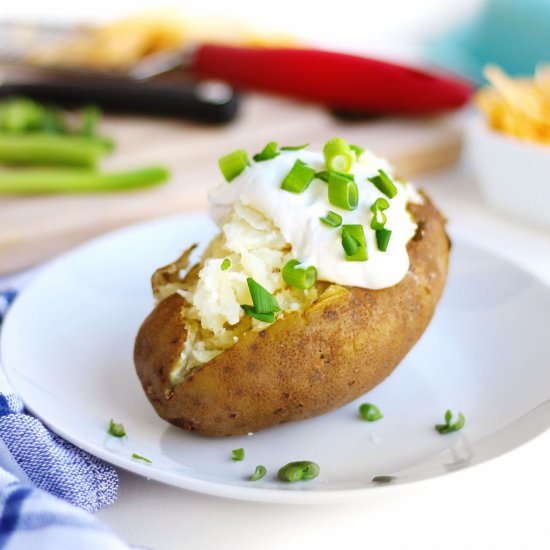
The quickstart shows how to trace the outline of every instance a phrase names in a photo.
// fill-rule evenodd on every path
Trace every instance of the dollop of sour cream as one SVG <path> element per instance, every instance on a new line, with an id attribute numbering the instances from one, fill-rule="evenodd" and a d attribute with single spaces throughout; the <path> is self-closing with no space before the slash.
<path id="1" fill-rule="evenodd" d="M 367 179 L 378 174 L 380 168 L 392 177 L 392 170 L 386 161 L 366 152 L 354 164 L 350 171 L 354 176 L 359 192 L 359 202 L 357 208 L 351 211 L 333 206 L 328 199 L 328 183 L 315 177 L 306 190 L 299 195 L 282 189 L 280 185 L 298 158 L 319 172 L 327 170 L 322 153 L 302 150 L 284 152 L 273 159 L 261 162 L 255 162 L 229 183 L 224 182 L 213 188 L 209 194 L 210 213 L 220 227 L 230 213 L 237 201 L 260 212 L 271 220 L 291 246 L 293 256 L 303 264 L 316 266 L 318 279 L 342 285 L 374 289 L 390 287 L 402 280 L 409 268 L 409 259 L 406 247 L 407 243 L 415 234 L 416 224 L 407 209 L 407 203 L 422 203 L 422 198 L 411 184 L 393 180 L 398 193 L 390 200 Z M 343 217 L 343 224 L 361 224 L 364 230 L 368 256 L 367 261 L 346 261 L 341 239 L 341 227 L 335 229 L 319 221 L 330 209 Z M 375 232 L 370 226 L 372 217 L 371 206 L 379 196 L 387 199 L 390 205 L 384 212 L 387 217 L 386 228 L 393 231 L 386 252 L 378 250 Z"/>

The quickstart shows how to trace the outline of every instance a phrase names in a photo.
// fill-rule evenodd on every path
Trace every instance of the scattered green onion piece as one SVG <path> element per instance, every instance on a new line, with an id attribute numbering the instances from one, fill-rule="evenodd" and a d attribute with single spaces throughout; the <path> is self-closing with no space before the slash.
<path id="1" fill-rule="evenodd" d="M 349 174 L 338 172 L 322 171 L 315 174 L 315 177 L 324 181 L 327 182 L 329 181 L 330 174 L 333 173 L 345 178 L 346 178 L 352 181 L 355 181 L 354 176 L 353 174 Z"/>
<path id="2" fill-rule="evenodd" d="M 221 270 L 223 271 L 228 270 L 231 264 L 230 260 L 227 258 L 226 258 L 222 261 L 221 266 Z"/>
<path id="3" fill-rule="evenodd" d="M 359 160 L 360 156 L 364 153 L 365 149 L 360 147 L 356 145 L 350 144 L 349 146 L 351 150 L 355 153 L 356 159 Z"/>
<path id="4" fill-rule="evenodd" d="M 452 423 L 452 414 L 451 410 L 447 410 L 444 416 L 445 424 L 441 424 L 435 425 L 435 429 L 441 434 L 445 434 L 456 431 L 460 430 L 464 426 L 465 422 L 465 418 L 461 412 L 458 412 L 458 414 L 456 422 Z"/>
<path id="5" fill-rule="evenodd" d="M 270 160 L 280 155 L 277 151 L 277 142 L 269 142 L 260 153 L 258 153 L 253 156 L 253 160 L 256 162 L 260 162 Z"/>
<path id="6" fill-rule="evenodd" d="M 371 207 L 371 212 L 373 213 L 373 217 L 371 221 L 371 228 L 377 230 L 382 229 L 385 225 L 387 218 L 383 211 L 389 208 L 389 204 L 387 200 L 381 197 L 375 201 Z"/>
<path id="7" fill-rule="evenodd" d="M 342 223 L 342 217 L 338 214 L 332 211 L 328 211 L 326 215 L 322 217 L 320 217 L 320 220 L 325 224 L 331 227 L 339 227 Z"/>
<path id="8" fill-rule="evenodd" d="M 387 218 L 383 211 L 378 209 L 374 209 L 376 210 L 373 210 L 373 218 L 372 216 L 370 227 L 373 229 L 378 230 L 382 229 L 385 225 Z"/>
<path id="9" fill-rule="evenodd" d="M 121 438 L 125 436 L 126 434 L 125 429 L 122 423 L 117 423 L 112 419 L 111 419 L 109 424 L 108 433 L 113 436 L 116 437 Z"/>
<path id="10" fill-rule="evenodd" d="M 348 261 L 364 261 L 368 260 L 368 256 L 363 226 L 359 224 L 342 225 L 342 232 L 341 236 L 342 240 L 342 245 L 345 252 L 345 259 Z"/>
<path id="11" fill-rule="evenodd" d="M 247 278 L 247 282 L 252 299 L 254 307 L 257 313 L 272 313 L 280 311 L 279 305 L 273 295 L 270 293 L 262 286 L 253 279 L 249 277 Z"/>
<path id="12" fill-rule="evenodd" d="M 281 151 L 296 151 L 301 150 L 309 146 L 309 144 L 303 144 L 305 145 L 293 146 L 285 146 L 280 148 Z"/>
<path id="13" fill-rule="evenodd" d="M 359 199 L 359 195 L 358 188 L 355 182 L 334 173 L 330 173 L 328 183 L 328 197 L 331 204 L 346 210 L 353 210 L 357 208 Z"/>
<path id="14" fill-rule="evenodd" d="M 307 165 L 299 159 L 297 159 L 290 171 L 284 179 L 281 185 L 282 189 L 296 194 L 300 194 L 309 186 L 315 175 L 315 170 Z"/>
<path id="15" fill-rule="evenodd" d="M 364 403 L 359 406 L 359 413 L 362 419 L 369 422 L 373 422 L 379 420 L 383 418 L 383 416 L 379 409 L 374 405 L 370 403 Z"/>
<path id="16" fill-rule="evenodd" d="M 335 138 L 328 141 L 324 146 L 323 151 L 326 165 L 330 171 L 335 171 L 347 173 L 352 168 L 354 160 L 354 155 L 350 148 L 348 143 L 343 138 Z"/>
<path id="17" fill-rule="evenodd" d="M 243 448 L 239 448 L 239 449 L 232 450 L 232 454 L 231 459 L 234 461 L 241 461 L 244 459 L 245 453 Z"/>
<path id="18" fill-rule="evenodd" d="M 246 305 L 240 305 L 246 315 L 267 323 L 273 323 L 275 319 L 274 313 L 281 310 L 274 296 L 258 283 L 251 278 L 247 278 L 247 282 L 254 306 Z"/>
<path id="19" fill-rule="evenodd" d="M 380 475 L 372 478 L 372 482 L 375 483 L 385 484 L 390 483 L 397 479 L 395 476 L 385 475 Z"/>
<path id="20" fill-rule="evenodd" d="M 392 233 L 392 231 L 385 228 L 376 230 L 376 236 L 377 246 L 380 251 L 386 252 Z"/>
<path id="21" fill-rule="evenodd" d="M 263 322 L 268 323 L 273 323 L 275 319 L 274 313 L 257 313 L 253 306 L 247 305 L 242 303 L 240 307 L 244 310 L 244 311 L 247 316 L 251 317 Z"/>
<path id="22" fill-rule="evenodd" d="M 131 457 L 136 460 L 138 460 L 151 464 L 152 462 L 151 460 L 147 458 L 136 453 L 132 453 Z"/>
<path id="23" fill-rule="evenodd" d="M 318 464 L 310 461 L 298 461 L 294 462 L 291 462 L 282 467 L 278 471 L 278 478 L 283 481 L 293 482 L 312 479 L 318 476 L 320 471 Z"/>
<path id="24" fill-rule="evenodd" d="M 219 167 L 223 175 L 227 182 L 231 181 L 243 172 L 249 164 L 248 154 L 241 148 L 221 157 L 218 161 Z"/>
<path id="25" fill-rule="evenodd" d="M 288 284 L 297 288 L 304 289 L 310 289 L 315 283 L 317 279 L 317 269 L 313 266 L 301 267 L 300 261 L 293 259 L 288 261 L 282 269 L 282 276 L 284 281 Z"/>
<path id="26" fill-rule="evenodd" d="M 10 171 L 0 171 L 0 194 L 32 194 L 104 192 L 127 191 L 147 187 L 164 182 L 168 179 L 169 173 L 166 168 L 153 166 L 129 171 L 106 173 L 96 172 L 86 169 L 76 168 L 22 169 Z"/>
<path id="27" fill-rule="evenodd" d="M 359 251 L 360 247 L 360 242 L 356 239 L 347 231 L 342 233 L 342 245 L 344 249 L 347 256 L 353 256 Z"/>
<path id="28" fill-rule="evenodd" d="M 250 480 L 252 481 L 256 481 L 262 478 L 266 475 L 267 471 L 267 469 L 262 465 L 258 465 L 255 470 L 254 473 L 250 476 Z"/>
<path id="29" fill-rule="evenodd" d="M 376 186 L 378 190 L 385 194 L 389 199 L 393 198 L 397 194 L 397 190 L 394 184 L 391 179 L 384 170 L 380 169 L 378 171 L 378 175 L 377 175 L 367 179 Z"/>
<path id="30" fill-rule="evenodd" d="M 382 197 L 378 197 L 375 201 L 371 207 L 371 211 L 378 210 L 385 210 L 389 208 L 389 204 L 387 200 Z"/>

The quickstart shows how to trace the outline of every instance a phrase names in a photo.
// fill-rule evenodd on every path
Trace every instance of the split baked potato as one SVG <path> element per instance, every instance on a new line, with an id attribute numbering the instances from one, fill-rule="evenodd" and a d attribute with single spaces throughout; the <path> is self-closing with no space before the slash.
<path id="1" fill-rule="evenodd" d="M 203 362 L 183 372 L 180 367 L 190 335 L 186 320 L 189 316 L 189 293 L 196 289 L 200 272 L 206 260 L 219 254 L 219 238 L 206 251 L 201 261 L 181 277 L 189 256 L 189 250 L 174 264 L 158 270 L 153 277 L 153 288 L 159 302 L 143 323 L 136 338 L 134 356 L 136 369 L 146 394 L 159 416 L 182 429 L 212 436 L 223 436 L 244 434 L 282 423 L 304 419 L 333 410 L 357 398 L 384 380 L 402 360 L 422 334 L 430 321 L 446 281 L 450 243 L 445 231 L 445 220 L 425 195 L 421 203 L 407 205 L 416 226 L 416 234 L 408 241 L 409 270 L 397 285 L 377 290 L 344 286 L 318 280 L 298 309 L 285 309 L 272 324 L 258 325 L 257 321 L 246 318 L 239 323 L 240 331 L 224 349 L 204 358 Z"/>

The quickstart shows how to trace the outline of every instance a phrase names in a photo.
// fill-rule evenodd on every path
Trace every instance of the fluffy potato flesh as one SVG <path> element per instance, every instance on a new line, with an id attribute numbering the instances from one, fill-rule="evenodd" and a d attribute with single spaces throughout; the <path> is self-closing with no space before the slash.
<path id="1" fill-rule="evenodd" d="M 403 280 L 393 287 L 375 290 L 318 283 L 308 296 L 304 297 L 303 291 L 289 290 L 269 282 L 270 274 L 266 271 L 263 284 L 283 302 L 287 291 L 282 314 L 272 325 L 261 325 L 247 317 L 232 327 L 226 322 L 220 324 L 213 318 L 208 329 L 198 326 L 200 300 L 193 306 L 198 284 L 198 272 L 211 261 L 220 262 L 229 256 L 233 269 L 240 270 L 242 258 L 228 247 L 226 238 L 220 237 L 214 240 L 198 266 L 193 267 L 184 278 L 157 287 L 159 302 L 140 328 L 135 345 L 135 365 L 146 394 L 159 415 L 176 426 L 211 436 L 223 436 L 243 434 L 286 422 L 304 419 L 333 410 L 369 391 L 391 373 L 421 336 L 429 322 L 444 288 L 448 265 L 449 241 L 446 235 L 443 218 L 427 198 L 423 204 L 410 205 L 410 211 L 417 223 L 417 235 L 407 244 L 411 267 Z M 197 361 L 181 362 L 199 342 L 208 353 Z M 280 243 L 278 262 L 284 262 L 289 252 L 284 243 Z M 234 284 L 235 300 L 240 301 L 239 284 Z M 190 345 L 190 333 L 195 330 L 194 340 Z"/>

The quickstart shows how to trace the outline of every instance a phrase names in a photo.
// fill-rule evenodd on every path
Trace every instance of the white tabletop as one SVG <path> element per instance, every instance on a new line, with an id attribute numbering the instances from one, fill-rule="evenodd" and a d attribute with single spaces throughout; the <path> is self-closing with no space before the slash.
<path id="1" fill-rule="evenodd" d="M 474 549 L 548 548 L 550 544 L 547 497 L 550 487 L 550 433 L 545 433 L 527 444 L 492 461 L 429 481 L 414 483 L 397 491 L 387 490 L 373 491 L 363 502 L 350 504 L 285 505 L 238 501 L 203 495 L 170 487 L 120 470 L 120 496 L 115 504 L 96 514 L 126 541 L 156 550 L 175 549 L 250 549 L 369 548 Z M 550 284 L 550 231 L 528 227 L 490 210 L 485 206 L 466 168 L 457 168 L 416 180 L 448 216 L 451 234 L 477 238 L 479 243 L 516 262 Z"/>

